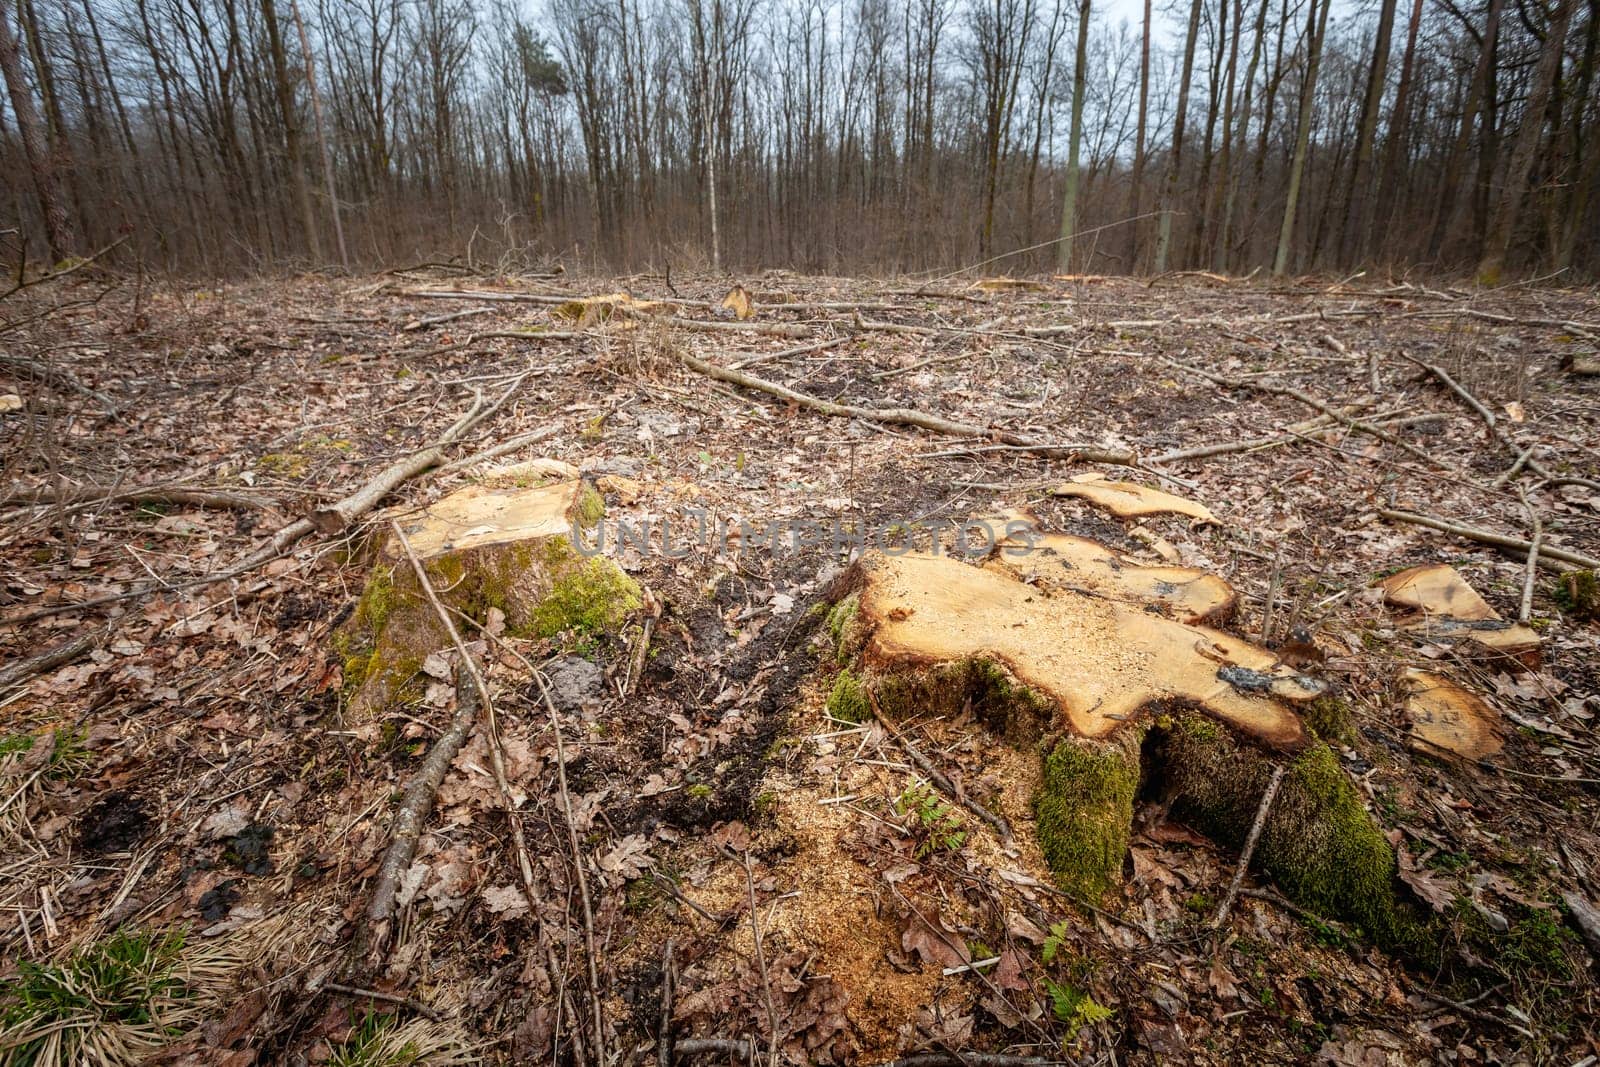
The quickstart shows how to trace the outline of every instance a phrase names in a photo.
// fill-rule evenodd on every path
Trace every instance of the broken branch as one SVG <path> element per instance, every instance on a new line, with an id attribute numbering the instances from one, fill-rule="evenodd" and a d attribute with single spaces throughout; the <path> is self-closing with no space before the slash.
<path id="1" fill-rule="evenodd" d="M 1380 517 L 1390 521 L 1424 526 L 1498 548 L 1524 554 L 1531 553 L 1532 545 L 1528 540 L 1422 514 L 1392 509 L 1379 509 L 1377 513 Z M 1544 545 L 1540 548 L 1539 563 L 1550 569 L 1560 572 L 1570 569 L 1563 564 L 1586 569 L 1600 568 L 1600 559 L 1563 548 Z"/>

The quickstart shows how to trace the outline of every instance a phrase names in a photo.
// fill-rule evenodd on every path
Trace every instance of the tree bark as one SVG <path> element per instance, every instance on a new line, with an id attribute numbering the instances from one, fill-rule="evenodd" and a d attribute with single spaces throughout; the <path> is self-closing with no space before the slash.
<path id="1" fill-rule="evenodd" d="M 76 242 L 66 207 L 62 183 L 41 128 L 39 117 L 21 65 L 18 39 L 12 34 L 10 15 L 0 9 L 0 72 L 3 72 L 24 152 L 34 183 L 52 259 L 58 261 L 75 252 Z"/>
<path id="2" fill-rule="evenodd" d="M 1547 118 L 1546 106 L 1561 64 L 1575 0 L 1557 0 L 1557 6 L 1549 26 L 1511 155 L 1498 202 L 1492 215 L 1484 252 L 1477 271 L 1480 282 L 1487 285 L 1497 285 L 1505 266 L 1520 211 L 1526 198 L 1528 178 Z"/>
<path id="3" fill-rule="evenodd" d="M 1057 266 L 1061 273 L 1070 273 L 1073 249 L 1073 236 L 1076 226 L 1080 149 L 1086 79 L 1088 39 L 1092 0 L 1079 0 L 1078 25 L 1073 82 L 1068 158 Z"/>
<path id="4" fill-rule="evenodd" d="M 1283 219 L 1273 269 L 1274 276 L 1282 276 L 1287 270 L 1301 186 L 1310 143 L 1310 128 L 1313 120 L 1315 93 L 1323 42 L 1331 0 L 1321 0 L 1320 9 L 1317 0 L 1311 0 L 1308 16 L 1308 47 L 1306 72 L 1301 91 L 1295 149 L 1292 161 Z"/>

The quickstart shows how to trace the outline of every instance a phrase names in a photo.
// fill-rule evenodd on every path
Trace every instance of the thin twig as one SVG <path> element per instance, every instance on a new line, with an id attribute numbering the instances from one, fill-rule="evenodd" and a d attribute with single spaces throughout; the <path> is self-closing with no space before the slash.
<path id="1" fill-rule="evenodd" d="M 765 1002 L 769 1018 L 768 1064 L 776 1064 L 776 1052 L 780 1037 L 779 1030 L 779 1020 L 766 961 L 758 915 L 759 911 L 749 854 L 747 849 L 742 855 L 742 863 L 746 879 L 750 909 L 749 913 L 756 957 L 762 981 Z"/>
<path id="2" fill-rule="evenodd" d="M 563 735 L 557 710 L 545 679 L 536 669 L 532 674 L 547 710 L 556 745 L 558 783 L 583 913 L 587 972 L 595 1032 L 595 1044 L 598 1062 L 605 1063 L 604 1023 L 598 971 L 592 900 L 589 891 L 583 851 L 580 846 L 567 778 Z"/>
<path id="3" fill-rule="evenodd" d="M 1230 886 L 1212 921 L 1212 929 L 1219 929 L 1227 919 L 1238 895 L 1258 841 L 1268 817 L 1285 772 L 1283 764 L 1277 764 L 1263 794 L 1254 820 L 1241 852 L 1238 864 Z"/>
<path id="4" fill-rule="evenodd" d="M 1425 514 L 1392 509 L 1379 509 L 1377 514 L 1386 520 L 1423 526 L 1527 556 L 1531 552 L 1532 543 L 1524 539 L 1479 528 Z M 1564 564 L 1586 569 L 1600 569 L 1600 559 L 1567 549 L 1542 544 L 1538 561 L 1549 570 L 1564 571 L 1568 569 Z"/>
<path id="5" fill-rule="evenodd" d="M 1525 491 L 1519 486 L 1518 495 L 1529 516 L 1532 527 L 1532 535 L 1528 554 L 1518 617 L 1518 623 L 1527 624 L 1531 616 L 1535 583 L 1544 531 L 1543 521 L 1537 509 L 1530 501 Z"/>
<path id="6" fill-rule="evenodd" d="M 891 737 L 897 742 L 916 766 L 936 787 L 993 827 L 1008 844 L 1012 838 L 1012 832 L 1006 820 L 1000 815 L 989 810 L 968 797 L 911 742 L 881 711 L 875 695 L 869 691 L 867 695 L 869 705 L 874 717 Z"/>

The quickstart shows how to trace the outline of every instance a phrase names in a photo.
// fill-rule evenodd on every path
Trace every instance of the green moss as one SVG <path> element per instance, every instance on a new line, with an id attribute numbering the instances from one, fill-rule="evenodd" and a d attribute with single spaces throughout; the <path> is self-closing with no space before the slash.
<path id="1" fill-rule="evenodd" d="M 860 677 L 854 672 L 847 668 L 839 672 L 826 700 L 826 710 L 831 718 L 848 723 L 861 723 L 870 717 L 870 711 Z"/>
<path id="2" fill-rule="evenodd" d="M 973 659 L 919 668 L 908 668 L 890 672 L 861 672 L 860 679 L 863 689 L 870 690 L 879 708 L 889 716 L 900 717 L 922 714 L 950 716 L 970 711 L 988 730 L 1014 744 L 1028 745 L 1038 740 L 1059 712 L 1054 703 L 1015 679 L 1004 666 L 991 660 Z"/>
<path id="3" fill-rule="evenodd" d="M 393 568 L 380 565 L 373 568 L 354 613 L 355 620 L 375 633 L 383 629 L 395 602 L 395 587 L 393 577 Z"/>
<path id="4" fill-rule="evenodd" d="M 529 628 L 535 636 L 546 638 L 568 632 L 581 636 L 595 636 L 618 627 L 628 612 L 638 608 L 641 602 L 641 592 L 637 584 L 608 559 L 598 556 L 585 559 L 579 555 L 565 538 L 552 538 L 543 543 L 542 550 L 551 585 L 529 616 Z"/>
<path id="5" fill-rule="evenodd" d="M 1301 716 L 1303 723 L 1320 739 L 1331 742 L 1348 743 L 1353 737 L 1353 717 L 1348 702 L 1339 696 L 1328 694 L 1317 699 L 1302 709 Z"/>
<path id="6" fill-rule="evenodd" d="M 586 528 L 594 526 L 603 518 L 605 511 L 604 500 L 594 488 L 586 483 L 581 488 L 574 506 L 573 515 L 580 526 Z"/>
<path id="7" fill-rule="evenodd" d="M 1565 614 L 1578 621 L 1588 622 L 1600 618 L 1600 583 L 1594 570 L 1575 570 L 1562 575 L 1555 587 L 1554 598 Z"/>
<path id="8" fill-rule="evenodd" d="M 1036 829 L 1043 854 L 1062 887 L 1095 902 L 1118 882 L 1131 831 L 1134 799 L 1139 783 L 1142 728 L 1128 728 L 1114 741 L 1102 742 L 1070 738 L 1059 741 L 1045 759 L 1042 785 L 1035 802 Z"/>
<path id="9" fill-rule="evenodd" d="M 1292 900 L 1311 911 L 1354 924 L 1382 947 L 1416 957 L 1424 951 L 1425 933 L 1420 918 L 1406 900 L 1398 878 L 1395 854 L 1329 747 L 1318 741 L 1290 763 L 1255 852 L 1256 862 Z M 1175 796 L 1175 810 L 1217 840 L 1234 847 L 1243 846 L 1271 773 L 1272 759 L 1257 750 L 1241 744 L 1217 724 L 1194 714 L 1179 717 L 1164 739 L 1164 770 Z"/>
<path id="10" fill-rule="evenodd" d="M 839 600 L 828 613 L 825 625 L 834 645 L 836 658 L 839 663 L 849 662 L 860 650 L 862 636 L 859 621 L 859 594 L 853 593 Z"/>
<path id="11" fill-rule="evenodd" d="M 687 787 L 685 791 L 685 795 L 692 799 L 701 800 L 709 800 L 714 794 L 714 790 L 710 785 L 703 783 L 696 783 Z"/>

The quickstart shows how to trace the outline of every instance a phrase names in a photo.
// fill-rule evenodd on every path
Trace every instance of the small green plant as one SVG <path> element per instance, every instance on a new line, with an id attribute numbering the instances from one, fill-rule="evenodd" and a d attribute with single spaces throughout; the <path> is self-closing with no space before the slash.
<path id="1" fill-rule="evenodd" d="M 327 1063 L 329 1067 L 440 1067 L 477 1062 L 453 1030 L 442 1024 L 420 1019 L 401 1022 L 393 1014 L 368 1013 L 354 1028 L 345 1041 L 335 1047 Z"/>
<path id="2" fill-rule="evenodd" d="M 915 856 L 920 859 L 939 851 L 958 851 L 965 843 L 968 833 L 961 820 L 952 807 L 941 799 L 933 788 L 926 782 L 918 782 L 906 789 L 894 803 L 895 812 L 902 818 L 909 818 L 913 821 L 912 831 L 919 841 Z"/>
<path id="3" fill-rule="evenodd" d="M 183 956 L 185 944 L 183 932 L 155 933 L 120 930 L 104 940 L 86 945 L 64 960 L 51 965 L 22 961 L 14 976 L 0 983 L 0 1064 L 43 1065 L 88 1063 L 114 1064 L 133 1063 L 198 1021 L 197 1000 Z"/>
<path id="4" fill-rule="evenodd" d="M 1111 1018 L 1114 1013 L 1112 1009 L 1100 1004 L 1088 993 L 1069 984 L 1058 983 L 1047 977 L 1044 981 L 1045 989 L 1051 999 L 1051 1008 L 1053 1016 L 1068 1027 L 1067 1041 L 1074 1040 L 1085 1026 L 1091 1026 Z"/>
<path id="5" fill-rule="evenodd" d="M 686 796 L 698 800 L 708 800 L 713 796 L 714 792 L 713 788 L 709 785 L 704 783 L 696 783 L 687 787 L 685 791 Z"/>
<path id="6" fill-rule="evenodd" d="M 1099 1003 L 1081 986 L 1089 971 L 1088 961 L 1063 950 L 1067 947 L 1068 921 L 1062 920 L 1051 925 L 1041 948 L 1041 960 L 1047 968 L 1053 966 L 1064 976 L 1060 982 L 1048 976 L 1043 979 L 1043 986 L 1050 998 L 1052 1015 L 1067 1027 L 1064 1043 L 1074 1040 L 1085 1026 L 1091 1026 L 1108 1019 L 1114 1014 L 1113 1010 Z"/>

